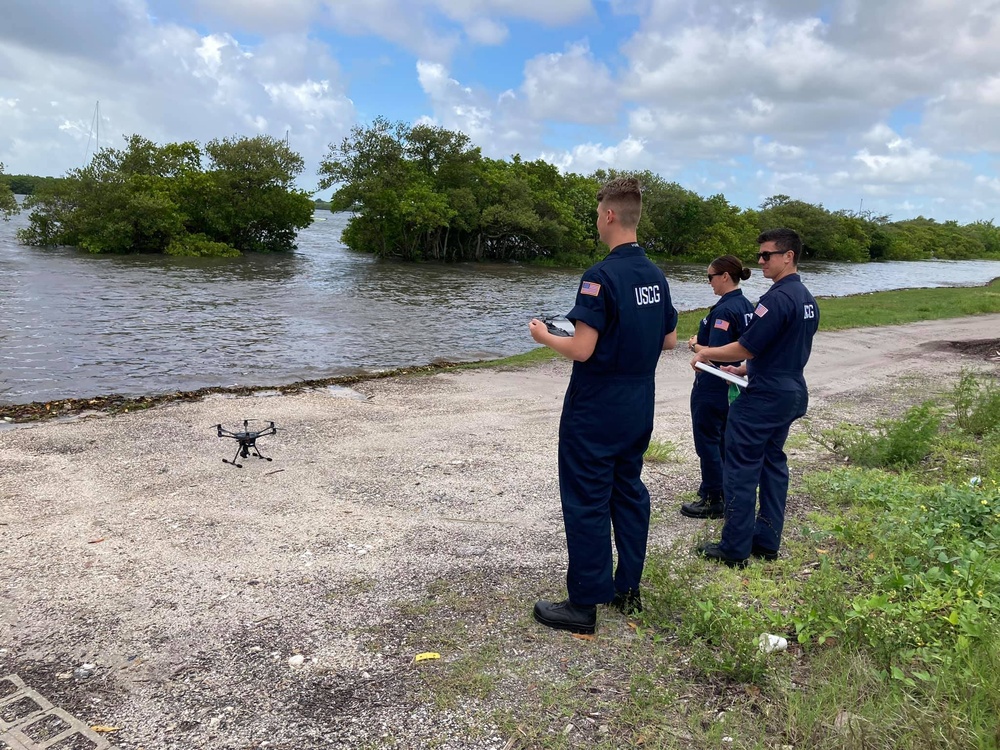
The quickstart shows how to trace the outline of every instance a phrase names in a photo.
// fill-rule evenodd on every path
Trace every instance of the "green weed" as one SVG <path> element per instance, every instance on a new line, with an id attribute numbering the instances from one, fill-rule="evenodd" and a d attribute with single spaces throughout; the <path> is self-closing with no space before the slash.
<path id="1" fill-rule="evenodd" d="M 668 441 L 663 441 L 652 439 L 643 457 L 644 462 L 655 463 L 663 463 L 676 459 L 676 445 Z"/>
<path id="2" fill-rule="evenodd" d="M 1000 431 L 1000 383 L 978 377 L 965 370 L 954 390 L 953 395 L 957 422 L 960 428 L 966 432 L 979 437 Z"/>
<path id="3" fill-rule="evenodd" d="M 848 458 L 856 465 L 870 467 L 887 467 L 902 468 L 916 465 L 929 455 L 941 424 L 939 408 L 930 400 L 911 408 L 898 420 L 883 420 L 877 423 L 873 434 L 862 426 L 844 425 L 833 430 L 824 431 L 823 438 L 830 449 Z"/>

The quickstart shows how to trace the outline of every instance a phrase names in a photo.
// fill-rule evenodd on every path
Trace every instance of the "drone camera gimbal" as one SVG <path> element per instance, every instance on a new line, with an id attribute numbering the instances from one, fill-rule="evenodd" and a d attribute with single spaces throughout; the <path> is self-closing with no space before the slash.
<path id="1" fill-rule="evenodd" d="M 276 434 L 277 430 L 273 421 L 268 422 L 266 427 L 257 431 L 250 431 L 249 426 L 250 420 L 243 420 L 243 431 L 231 431 L 226 429 L 220 424 L 216 425 L 218 437 L 227 437 L 237 440 L 238 447 L 233 460 L 222 459 L 224 463 L 230 464 L 242 469 L 242 464 L 237 462 L 237 458 L 249 458 L 251 449 L 256 458 L 269 461 L 273 459 L 262 455 L 256 445 L 256 441 L 258 438 Z"/>

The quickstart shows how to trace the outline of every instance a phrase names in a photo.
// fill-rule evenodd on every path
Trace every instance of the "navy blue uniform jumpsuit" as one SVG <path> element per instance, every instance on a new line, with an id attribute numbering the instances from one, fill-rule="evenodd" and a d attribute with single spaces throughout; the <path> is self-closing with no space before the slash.
<path id="1" fill-rule="evenodd" d="M 729 408 L 729 382 L 702 371 L 696 371 L 690 400 L 694 445 L 700 461 L 701 481 L 698 496 L 709 502 L 721 501 L 723 497 L 723 464 L 725 456 L 724 438 Z M 709 347 L 720 347 L 738 340 L 746 329 L 753 312 L 754 307 L 739 288 L 722 296 L 701 321 L 697 335 L 697 344 Z M 740 363 L 713 361 L 716 366 L 735 365 Z"/>
<path id="2" fill-rule="evenodd" d="M 748 387 L 731 405 L 725 437 L 726 453 L 724 479 L 726 505 L 720 550 L 727 558 L 739 560 L 748 558 L 753 548 L 777 553 L 782 533 L 788 485 L 787 460 L 783 448 L 792 422 L 807 413 L 808 393 L 803 371 L 808 360 L 819 320 L 819 307 L 796 273 L 780 279 L 762 296 L 746 331 L 738 341 L 754 356 L 747 361 Z M 758 485 L 760 507 L 755 517 Z"/>
<path id="3" fill-rule="evenodd" d="M 559 430 L 559 483 L 569 557 L 567 584 L 570 602 L 579 606 L 610 602 L 616 591 L 629 592 L 638 589 L 645 559 L 650 511 L 649 494 L 639 475 L 653 427 L 655 370 L 665 337 L 676 328 L 677 317 L 664 273 L 648 259 L 639 244 L 628 243 L 614 247 L 605 259 L 584 272 L 574 307 L 566 317 L 593 327 L 599 334 L 594 352 L 586 362 L 575 362 L 565 397 Z M 612 577 L 611 528 L 619 558 L 617 569 Z"/>

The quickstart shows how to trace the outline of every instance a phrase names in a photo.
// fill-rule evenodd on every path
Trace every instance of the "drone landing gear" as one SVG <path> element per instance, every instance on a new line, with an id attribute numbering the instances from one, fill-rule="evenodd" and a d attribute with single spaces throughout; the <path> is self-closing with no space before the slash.
<path id="1" fill-rule="evenodd" d="M 236 462 L 237 457 L 244 458 L 251 456 L 249 452 L 251 449 L 256 457 L 270 462 L 273 458 L 264 456 L 260 453 L 253 440 L 250 441 L 245 443 L 241 442 L 236 454 L 233 460 L 221 459 L 225 463 L 230 464 L 243 469 L 243 464 Z"/>
<path id="2" fill-rule="evenodd" d="M 222 459 L 223 462 L 239 468 L 244 466 L 236 460 L 240 458 L 248 458 L 251 450 L 258 459 L 272 461 L 272 458 L 262 455 L 256 445 L 256 440 L 260 437 L 276 434 L 277 429 L 273 422 L 269 422 L 266 428 L 256 431 L 249 430 L 249 420 L 243 420 L 244 431 L 230 431 L 223 428 L 221 424 L 217 425 L 217 432 L 219 437 L 226 437 L 235 439 L 239 444 L 233 460 Z"/>

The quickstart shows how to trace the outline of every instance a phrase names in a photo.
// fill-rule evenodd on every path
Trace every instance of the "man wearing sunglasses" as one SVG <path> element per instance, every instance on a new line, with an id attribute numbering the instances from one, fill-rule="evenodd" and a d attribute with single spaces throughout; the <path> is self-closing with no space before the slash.
<path id="1" fill-rule="evenodd" d="M 791 424 L 806 413 L 809 397 L 803 373 L 819 323 L 819 309 L 815 299 L 802 283 L 797 268 L 803 247 L 799 235 L 791 229 L 779 228 L 760 233 L 758 259 L 764 276 L 772 280 L 772 287 L 761 297 L 745 333 L 736 341 L 721 347 L 700 348 L 691 361 L 693 369 L 697 362 L 746 360 L 745 366 L 724 368 L 748 377 L 749 385 L 731 406 L 726 429 L 724 477 L 725 519 L 720 542 L 699 545 L 698 554 L 733 567 L 743 567 L 751 556 L 768 560 L 777 559 L 784 519 L 788 485 L 787 459 L 783 449 Z"/>

